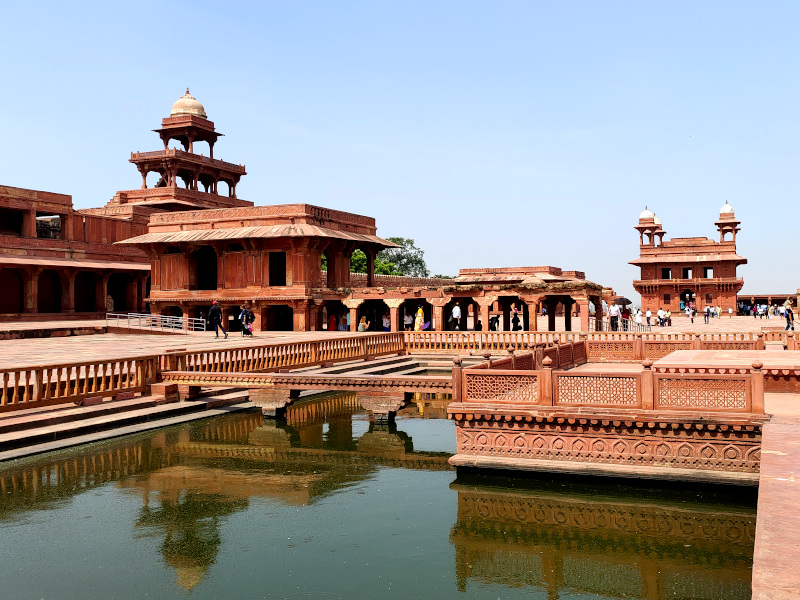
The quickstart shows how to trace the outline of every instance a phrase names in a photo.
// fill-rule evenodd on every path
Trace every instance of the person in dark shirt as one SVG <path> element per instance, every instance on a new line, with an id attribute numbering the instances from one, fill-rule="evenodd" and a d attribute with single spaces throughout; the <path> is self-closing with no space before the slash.
<path id="1" fill-rule="evenodd" d="M 219 306 L 217 301 L 213 301 L 212 306 L 209 311 L 209 319 L 213 325 L 217 340 L 219 337 L 219 330 L 221 330 L 225 338 L 229 337 L 222 325 L 222 312 Z"/>

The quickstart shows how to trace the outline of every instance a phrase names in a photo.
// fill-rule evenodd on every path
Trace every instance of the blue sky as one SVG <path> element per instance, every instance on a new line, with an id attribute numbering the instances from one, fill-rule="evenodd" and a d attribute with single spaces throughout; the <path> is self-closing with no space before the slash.
<path id="1" fill-rule="evenodd" d="M 668 237 L 706 236 L 715 239 L 718 210 L 728 200 L 743 223 L 737 249 L 750 263 L 740 269 L 746 292 L 789 292 L 798 288 L 798 87 L 800 3 L 704 2 L 461 2 L 268 2 L 4 3 L 0 6 L 3 85 L 0 100 L 4 142 L 0 147 L 0 183 L 72 194 L 77 208 L 103 205 L 120 189 L 138 189 L 141 178 L 128 160 L 130 151 L 159 149 L 155 128 L 188 85 L 224 136 L 215 148 L 216 157 L 247 165 L 248 174 L 238 186 L 239 196 L 259 204 L 306 202 L 376 217 L 379 235 L 415 238 L 433 272 L 456 274 L 459 267 L 553 265 L 586 271 L 588 278 L 630 296 L 638 270 L 626 263 L 638 256 L 637 217 L 646 204 L 662 218 Z"/>

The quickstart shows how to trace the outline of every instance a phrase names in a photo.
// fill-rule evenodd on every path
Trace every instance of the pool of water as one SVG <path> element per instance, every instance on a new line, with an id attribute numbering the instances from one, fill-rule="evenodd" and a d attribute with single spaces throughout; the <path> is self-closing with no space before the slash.
<path id="1" fill-rule="evenodd" d="M 3 599 L 279 598 L 518 598 L 578 600 L 679 598 L 733 600 L 749 598 L 755 523 L 755 499 L 732 492 L 703 494 L 564 481 L 456 477 L 446 460 L 455 450 L 454 424 L 434 417 L 442 413 L 423 401 L 400 412 L 394 425 L 375 425 L 350 394 L 326 394 L 301 401 L 279 422 L 264 421 L 259 412 L 230 415 L 0 466 L 0 577 Z"/>

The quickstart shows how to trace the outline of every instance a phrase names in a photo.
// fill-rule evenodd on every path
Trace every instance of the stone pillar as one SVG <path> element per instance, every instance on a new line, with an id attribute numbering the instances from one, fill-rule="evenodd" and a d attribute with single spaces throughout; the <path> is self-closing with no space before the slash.
<path id="1" fill-rule="evenodd" d="M 367 287 L 374 287 L 375 254 L 374 248 L 368 248 L 365 253 L 367 258 L 366 281 Z"/>
<path id="2" fill-rule="evenodd" d="M 644 410 L 654 410 L 654 380 L 652 368 L 653 361 L 649 359 L 645 359 L 642 364 L 643 365 L 642 380 L 642 389 L 641 408 Z"/>
<path id="3" fill-rule="evenodd" d="M 449 297 L 442 297 L 440 298 L 431 298 L 429 301 L 433 308 L 432 311 L 430 331 L 446 331 L 446 317 L 444 313 L 444 306 L 453 298 Z"/>
<path id="4" fill-rule="evenodd" d="M 511 331 L 511 327 L 510 316 L 511 313 L 510 308 L 510 304 L 506 301 L 501 304 L 502 309 L 503 323 L 503 331 Z"/>
<path id="5" fill-rule="evenodd" d="M 383 301 L 389 307 L 390 315 L 390 332 L 403 331 L 399 320 L 399 307 L 403 304 L 403 299 L 387 299 Z"/>
<path id="6" fill-rule="evenodd" d="M 548 327 L 548 331 L 556 331 L 556 317 L 555 313 L 558 302 L 550 298 L 546 298 L 545 302 L 547 309 Z"/>
<path id="7" fill-rule="evenodd" d="M 36 221 L 36 212 L 33 210 L 23 212 L 22 227 L 22 237 L 29 238 L 37 238 Z"/>
<path id="8" fill-rule="evenodd" d="M 95 306 L 95 310 L 99 312 L 106 312 L 106 302 L 108 281 L 111 274 L 106 274 L 98 273 L 96 287 Z"/>
<path id="9" fill-rule="evenodd" d="M 24 286 L 25 290 L 24 297 L 24 305 L 23 309 L 25 313 L 38 313 L 38 279 L 42 269 L 25 270 L 25 277 Z"/>
<path id="10" fill-rule="evenodd" d="M 363 303 L 363 299 L 356 299 L 351 297 L 343 300 L 343 304 L 349 309 L 350 313 L 350 331 L 357 331 L 358 321 L 358 307 Z"/>
<path id="11" fill-rule="evenodd" d="M 61 303 L 62 307 L 62 312 L 75 313 L 75 281 L 77 273 L 71 272 L 73 273 L 61 273 L 62 295 Z"/>
<path id="12" fill-rule="evenodd" d="M 563 303 L 564 309 L 565 331 L 572 331 L 572 307 L 573 303 L 571 299 L 565 299 Z"/>
<path id="13" fill-rule="evenodd" d="M 310 331 L 322 331 L 324 300 L 314 300 L 314 304 L 311 308 L 311 316 Z"/>
<path id="14" fill-rule="evenodd" d="M 309 301 L 298 301 L 292 306 L 293 312 L 293 331 L 309 331 Z"/>
<path id="15" fill-rule="evenodd" d="M 578 299 L 578 304 L 580 312 L 580 331 L 585 332 L 589 332 L 589 322 L 590 318 L 589 309 L 589 299 Z"/>

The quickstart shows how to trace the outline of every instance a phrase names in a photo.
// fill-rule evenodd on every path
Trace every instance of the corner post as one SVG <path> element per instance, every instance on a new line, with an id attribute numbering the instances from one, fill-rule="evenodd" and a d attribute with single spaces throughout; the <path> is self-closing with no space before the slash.
<path id="1" fill-rule="evenodd" d="M 641 385 L 641 408 L 644 410 L 654 410 L 654 378 L 652 368 L 653 361 L 647 357 L 642 363 L 643 367 Z"/>
<path id="2" fill-rule="evenodd" d="M 543 367 L 541 373 L 542 380 L 540 386 L 540 403 L 545 406 L 554 406 L 553 381 L 553 362 L 550 357 L 546 357 L 543 361 Z"/>
<path id="3" fill-rule="evenodd" d="M 762 370 L 763 364 L 760 360 L 757 360 L 752 363 L 752 393 L 751 412 L 757 414 L 764 414 L 764 374 Z"/>

